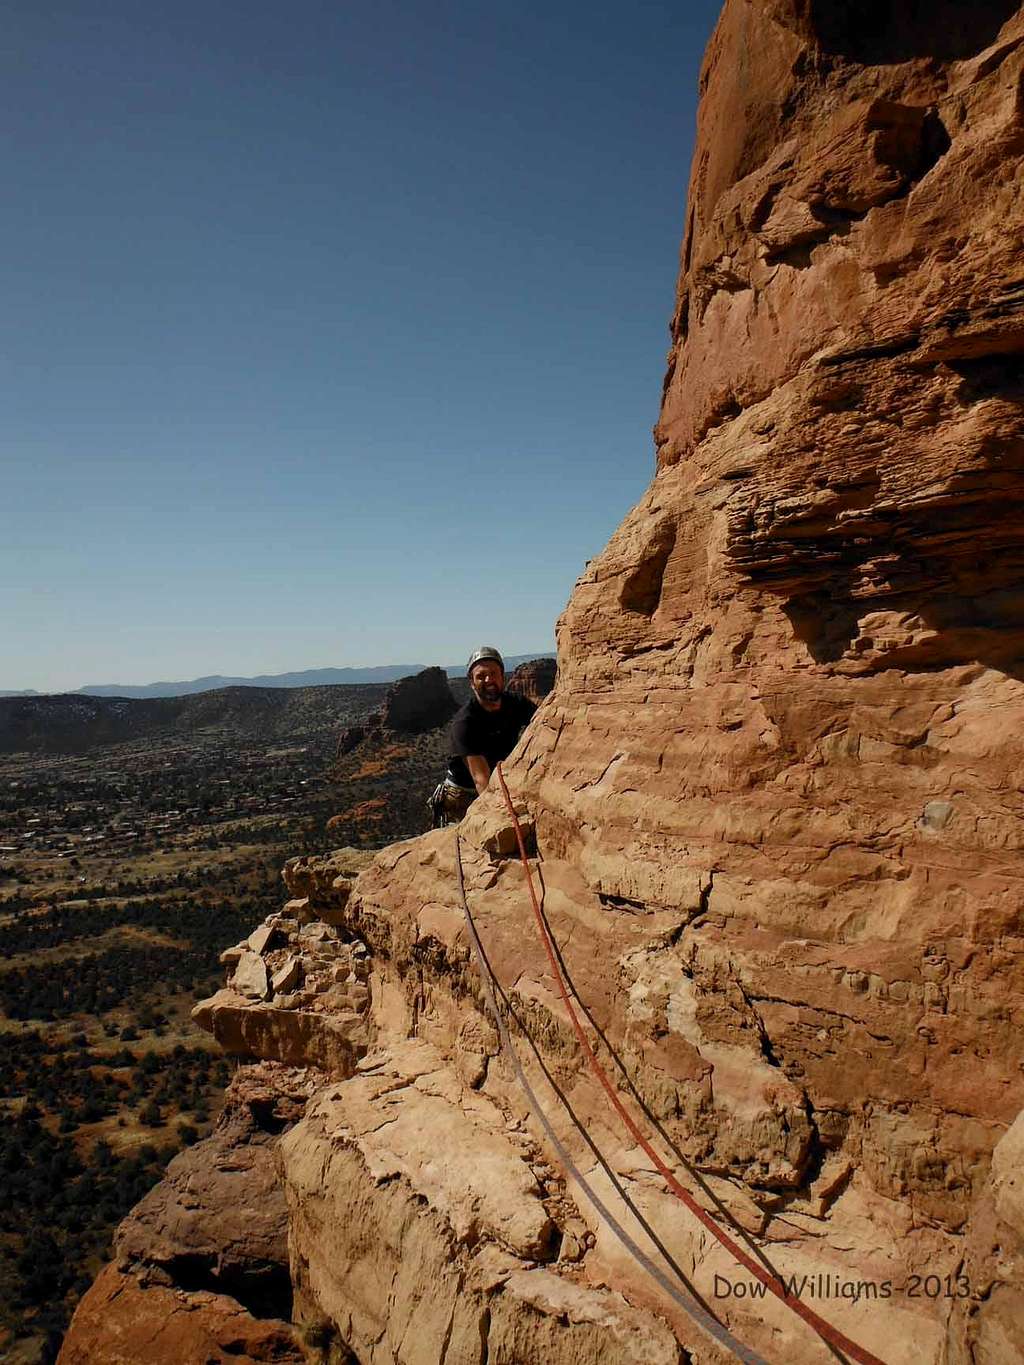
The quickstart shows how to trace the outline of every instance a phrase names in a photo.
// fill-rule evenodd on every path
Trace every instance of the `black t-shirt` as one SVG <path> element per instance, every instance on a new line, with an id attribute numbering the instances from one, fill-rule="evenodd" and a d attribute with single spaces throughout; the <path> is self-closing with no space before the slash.
<path id="1" fill-rule="evenodd" d="M 479 755 L 486 759 L 492 771 L 497 763 L 505 759 L 515 746 L 521 733 L 536 711 L 536 705 L 527 698 L 515 693 L 504 692 L 502 696 L 500 710 L 493 712 L 485 710 L 473 696 L 456 714 L 451 723 L 451 753 L 449 768 L 452 778 L 460 785 L 472 789 L 475 785 L 464 760 L 467 755 Z"/>

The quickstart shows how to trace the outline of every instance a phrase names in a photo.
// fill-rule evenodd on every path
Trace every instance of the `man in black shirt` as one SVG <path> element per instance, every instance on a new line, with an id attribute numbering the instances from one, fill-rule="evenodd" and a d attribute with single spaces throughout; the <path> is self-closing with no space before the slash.
<path id="1" fill-rule="evenodd" d="M 481 646 L 471 656 L 466 670 L 474 696 L 456 713 L 451 723 L 451 750 L 448 773 L 431 800 L 436 824 L 458 823 L 475 798 L 485 790 L 495 766 L 509 755 L 537 708 L 528 698 L 504 691 L 504 666 L 500 653 L 491 646 Z"/>

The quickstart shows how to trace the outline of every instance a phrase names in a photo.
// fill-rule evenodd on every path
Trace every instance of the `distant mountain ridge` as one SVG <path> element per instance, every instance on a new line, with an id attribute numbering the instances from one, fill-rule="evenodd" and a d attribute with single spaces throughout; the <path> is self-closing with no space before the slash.
<path id="1" fill-rule="evenodd" d="M 316 686 L 387 683 L 421 671 L 426 666 L 414 663 L 357 668 L 328 668 L 291 672 L 278 675 L 260 675 L 249 677 L 210 675 L 187 681 L 164 681 L 146 685 L 92 684 L 82 687 L 76 694 L 93 696 L 143 698 L 183 696 L 232 687 L 292 688 Z"/>
<path id="2" fill-rule="evenodd" d="M 197 731 L 220 727 L 236 742 L 241 735 L 268 743 L 287 741 L 298 729 L 310 735 L 318 731 L 336 731 L 366 715 L 382 703 L 387 691 L 386 683 L 306 688 L 278 688 L 234 687 L 191 696 L 164 698 L 95 697 L 76 694 L 0 698 L 0 754 L 23 752 L 78 754 L 113 744 L 164 737 L 179 738 L 185 745 Z"/>
<path id="3" fill-rule="evenodd" d="M 147 685 L 93 684 L 65 693 L 45 693 L 34 690 L 0 690 L 0 697 L 81 696 L 116 697 L 135 699 L 179 697 L 233 687 L 286 688 L 386 683 L 423 671 L 426 665 L 414 663 L 351 668 L 326 668 L 250 677 L 234 677 L 211 675 L 187 681 L 159 682 Z M 550 649 L 514 656 L 506 656 L 509 671 L 520 663 L 554 655 L 554 650 Z M 451 677 L 464 676 L 465 664 L 445 666 L 446 673 Z"/>

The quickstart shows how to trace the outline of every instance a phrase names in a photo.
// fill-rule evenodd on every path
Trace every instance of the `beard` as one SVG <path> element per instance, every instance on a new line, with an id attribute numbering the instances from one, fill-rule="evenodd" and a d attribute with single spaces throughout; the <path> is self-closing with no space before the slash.
<path id="1" fill-rule="evenodd" d="M 500 686 L 490 683 L 486 683 L 480 685 L 476 690 L 479 698 L 484 701 L 493 703 L 499 700 L 502 694 L 502 690 Z"/>

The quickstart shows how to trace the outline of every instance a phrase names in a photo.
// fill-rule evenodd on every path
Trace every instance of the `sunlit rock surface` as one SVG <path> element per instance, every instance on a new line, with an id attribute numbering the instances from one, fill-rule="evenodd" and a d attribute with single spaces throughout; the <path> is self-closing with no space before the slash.
<path id="1" fill-rule="evenodd" d="M 898 5 L 877 0 L 729 0 L 708 50 L 653 485 L 578 584 L 559 626 L 559 678 L 506 770 L 515 801 L 528 816 L 545 908 L 576 989 L 646 1108 L 619 1090 L 685 1184 L 844 1332 L 890 1365 L 1012 1360 L 1024 1355 L 1020 1139 L 1024 1092 L 1024 617 L 1024 264 L 1024 14 L 1013 0 Z M 291 864 L 286 911 L 225 957 L 230 983 L 198 1013 L 230 1050 L 307 1067 L 313 1100 L 275 1146 L 287 1213 L 294 1321 L 302 1337 L 377 1365 L 467 1361 L 717 1361 L 727 1358 L 636 1265 L 557 1161 L 498 1048 L 458 901 L 451 830 L 390 846 L 355 878 L 343 859 Z M 654 1232 L 725 1324 L 770 1361 L 830 1360 L 823 1342 L 752 1281 L 668 1192 L 588 1071 L 533 923 L 501 794 L 489 791 L 462 825 L 467 891 L 491 965 L 557 1081 Z M 557 1102 L 514 1027 L 523 1061 L 573 1159 L 646 1251 L 658 1254 Z M 66 1346 L 94 1315 L 102 1280 L 84 1301 Z"/>

